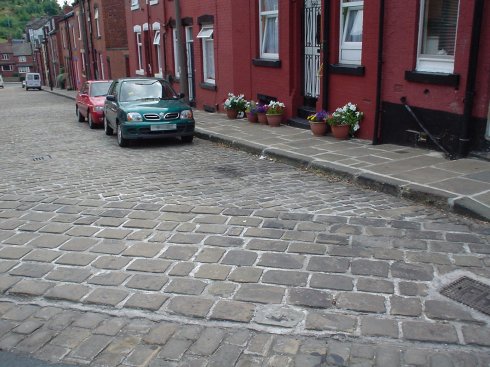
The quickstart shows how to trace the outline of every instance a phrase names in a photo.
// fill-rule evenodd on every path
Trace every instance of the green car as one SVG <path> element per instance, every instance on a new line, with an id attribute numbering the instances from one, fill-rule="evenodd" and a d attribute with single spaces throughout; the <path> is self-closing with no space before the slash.
<path id="1" fill-rule="evenodd" d="M 178 95 L 166 80 L 155 78 L 123 78 L 113 81 L 109 89 L 104 105 L 104 128 L 106 135 L 111 135 L 116 131 L 119 146 L 124 147 L 128 145 L 130 141 L 142 139 L 159 139 L 169 137 L 180 137 L 183 143 L 191 143 L 194 135 L 195 123 L 191 107 L 182 100 L 183 95 Z"/>

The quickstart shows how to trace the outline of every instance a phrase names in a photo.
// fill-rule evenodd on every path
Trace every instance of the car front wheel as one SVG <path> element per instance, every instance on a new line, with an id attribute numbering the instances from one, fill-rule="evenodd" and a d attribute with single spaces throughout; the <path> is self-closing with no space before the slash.
<path id="1" fill-rule="evenodd" d="M 84 122 L 85 120 L 85 119 L 78 108 L 77 106 L 76 110 L 76 114 L 78 118 L 78 122 Z"/>
<path id="2" fill-rule="evenodd" d="M 127 147 L 128 145 L 128 140 L 124 138 L 122 134 L 122 130 L 118 124 L 117 129 L 117 141 L 119 146 L 122 147 Z"/>
<path id="3" fill-rule="evenodd" d="M 90 128 L 91 129 L 95 129 L 96 126 L 95 125 L 93 121 L 91 112 L 89 110 L 88 112 L 88 124 Z"/>
<path id="4" fill-rule="evenodd" d="M 107 122 L 107 118 L 104 118 L 104 128 L 105 134 L 109 136 L 113 135 L 113 130 L 110 126 L 108 120 Z"/>

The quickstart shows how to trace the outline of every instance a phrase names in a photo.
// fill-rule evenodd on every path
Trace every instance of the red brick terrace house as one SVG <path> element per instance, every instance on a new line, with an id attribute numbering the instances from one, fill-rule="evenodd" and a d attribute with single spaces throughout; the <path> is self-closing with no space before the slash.
<path id="1" fill-rule="evenodd" d="M 220 111 L 228 92 L 243 93 L 249 99 L 267 101 L 271 99 L 283 101 L 287 106 L 288 123 L 307 128 L 304 118 L 313 111 L 323 109 L 330 111 L 350 101 L 356 104 L 366 114 L 357 137 L 372 140 L 374 144 L 385 143 L 426 146 L 447 151 L 452 155 L 466 155 L 469 150 L 489 151 L 490 147 L 487 116 L 490 96 L 490 27 L 482 26 L 490 23 L 490 2 L 482 0 L 416 0 L 410 1 L 300 0 L 296 1 L 276 0 L 192 0 L 180 1 L 180 20 L 176 23 L 175 0 L 133 0 L 125 2 L 129 53 L 129 71 L 131 75 L 160 75 L 173 81 L 178 90 L 180 76 L 176 38 L 176 27 L 180 27 L 183 36 L 182 49 L 187 65 L 190 100 L 201 110 Z"/>
<path id="2" fill-rule="evenodd" d="M 13 54 L 12 43 L 10 42 L 6 42 L 4 43 L 0 43 L 0 74 L 5 78 L 13 78 L 15 71 L 15 62 Z"/>
<path id="3" fill-rule="evenodd" d="M 73 4 L 74 16 L 74 20 L 77 24 L 80 47 L 79 52 L 81 64 L 77 65 L 82 71 L 80 80 L 96 79 L 97 80 L 118 78 L 129 75 L 129 67 L 125 11 L 124 0 L 76 0 Z"/>

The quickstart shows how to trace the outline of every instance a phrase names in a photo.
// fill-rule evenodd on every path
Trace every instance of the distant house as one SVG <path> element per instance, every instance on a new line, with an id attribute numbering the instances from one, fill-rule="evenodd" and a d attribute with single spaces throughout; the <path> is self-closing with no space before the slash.
<path id="1" fill-rule="evenodd" d="M 26 71 L 27 72 L 33 71 L 34 65 L 31 44 L 22 40 L 9 40 L 6 42 L 0 44 L 0 74 L 2 74 L 5 79 L 12 81 L 19 81 L 24 79 Z"/>

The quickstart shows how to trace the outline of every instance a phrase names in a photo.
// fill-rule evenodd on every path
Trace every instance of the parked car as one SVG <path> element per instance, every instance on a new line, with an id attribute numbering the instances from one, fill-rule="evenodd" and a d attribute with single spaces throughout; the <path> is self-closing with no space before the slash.
<path id="1" fill-rule="evenodd" d="M 4 83 L 2 75 L 0 75 L 0 88 L 4 88 Z"/>
<path id="2" fill-rule="evenodd" d="M 191 107 L 182 100 L 183 94 L 178 95 L 167 81 L 159 78 L 124 78 L 113 81 L 104 105 L 104 128 L 106 135 L 112 135 L 116 131 L 118 144 L 122 147 L 127 146 L 130 141 L 141 139 L 158 139 L 168 137 L 180 137 L 183 143 L 191 143 L 194 135 L 195 123 Z"/>
<path id="3" fill-rule="evenodd" d="M 84 83 L 78 92 L 76 98 L 76 113 L 79 122 L 84 122 L 87 118 L 89 127 L 93 130 L 97 125 L 102 126 L 104 119 L 104 107 L 105 97 L 107 94 L 112 81 L 105 81 L 88 81 Z"/>
<path id="4" fill-rule="evenodd" d="M 26 73 L 26 82 L 25 89 L 26 91 L 30 89 L 36 89 L 40 90 L 42 89 L 41 84 L 41 78 L 39 73 Z"/>

